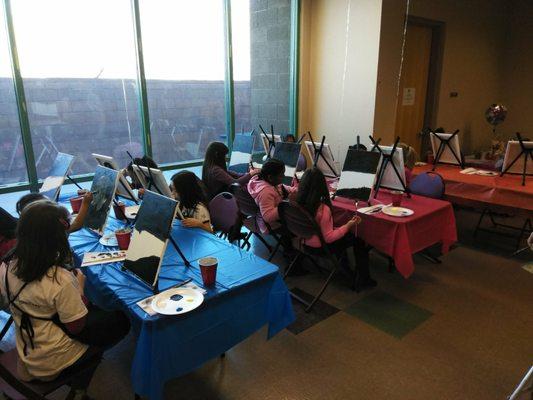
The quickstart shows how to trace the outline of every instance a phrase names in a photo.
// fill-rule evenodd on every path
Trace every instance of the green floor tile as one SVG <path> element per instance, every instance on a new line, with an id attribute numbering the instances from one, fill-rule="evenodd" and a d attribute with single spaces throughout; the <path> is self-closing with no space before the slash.
<path id="1" fill-rule="evenodd" d="M 377 291 L 358 301 L 346 309 L 345 312 L 367 323 L 372 326 L 397 338 L 402 338 L 429 318 L 432 314 L 431 312 L 381 291 Z"/>

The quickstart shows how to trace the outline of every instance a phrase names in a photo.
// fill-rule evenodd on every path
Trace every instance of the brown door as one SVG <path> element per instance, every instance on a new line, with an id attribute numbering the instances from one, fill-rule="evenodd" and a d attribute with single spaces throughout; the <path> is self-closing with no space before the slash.
<path id="1" fill-rule="evenodd" d="M 431 51 L 432 33 L 431 27 L 422 26 L 408 23 L 404 53 L 404 59 L 401 73 L 400 86 L 397 105 L 396 124 L 396 135 L 400 137 L 402 142 L 407 143 L 420 153 L 421 147 L 421 141 L 418 134 L 423 128 L 425 113 Z"/>

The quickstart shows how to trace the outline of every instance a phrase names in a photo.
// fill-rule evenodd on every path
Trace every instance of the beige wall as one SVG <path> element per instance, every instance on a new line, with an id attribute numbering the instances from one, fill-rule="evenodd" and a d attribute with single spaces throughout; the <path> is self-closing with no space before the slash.
<path id="1" fill-rule="evenodd" d="M 302 31 L 300 94 L 300 132 L 311 131 L 316 138 L 326 135 L 327 141 L 331 145 L 336 159 L 343 162 L 347 146 L 354 143 L 356 131 L 368 142 L 367 136 L 372 133 L 373 128 L 381 11 L 381 0 L 303 0 L 302 5 Z"/>
<path id="2" fill-rule="evenodd" d="M 463 148 L 466 153 L 489 146 L 492 137 L 490 125 L 485 121 L 484 112 L 491 103 L 501 102 L 509 107 L 508 120 L 497 129 L 508 136 L 516 130 L 526 131 L 532 125 L 533 111 L 527 100 L 528 94 L 527 87 L 532 88 L 533 58 L 531 47 L 531 9 L 533 3 L 529 0 L 470 0 L 466 1 L 448 0 L 411 0 L 409 15 L 445 22 L 445 34 L 442 70 L 437 101 L 438 109 L 433 122 L 433 127 L 442 126 L 449 130 L 459 129 Z M 397 82 L 392 76 L 397 77 L 400 68 L 401 40 L 397 33 L 403 29 L 404 18 L 399 2 L 394 0 L 383 0 L 383 10 L 375 121 L 375 135 L 383 137 L 385 142 L 392 142 L 394 135 L 393 128 L 395 123 Z M 449 97 L 452 91 L 458 92 L 458 98 Z M 512 10 L 513 20 L 507 14 Z"/>

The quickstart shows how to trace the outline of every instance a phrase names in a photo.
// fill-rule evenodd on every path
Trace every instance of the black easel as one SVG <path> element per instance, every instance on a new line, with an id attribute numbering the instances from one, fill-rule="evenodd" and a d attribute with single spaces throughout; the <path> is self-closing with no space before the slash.
<path id="1" fill-rule="evenodd" d="M 147 174 L 142 170 L 140 165 L 137 163 L 135 161 L 131 154 L 127 150 L 126 152 L 131 159 L 133 165 L 137 166 L 138 169 L 141 173 L 146 181 L 148 185 L 148 186 L 147 190 L 151 190 L 153 186 L 160 195 L 164 195 L 155 183 L 155 180 L 154 180 L 149 166 L 145 166 L 148 170 L 148 174 Z"/>
<path id="2" fill-rule="evenodd" d="M 391 150 L 390 154 L 385 153 L 379 146 L 381 139 L 375 140 L 370 135 L 369 137 L 373 145 L 371 151 L 377 150 L 380 154 L 382 158 L 382 161 L 379 169 L 377 173 L 377 177 L 376 183 L 374 186 L 374 198 L 376 197 L 380 188 L 395 190 L 394 188 L 387 187 L 382 185 L 381 183 L 388 165 L 390 163 L 396 176 L 400 182 L 402 186 L 404 192 L 410 197 L 409 189 L 408 189 L 397 168 L 393 160 L 394 155 L 397 149 L 398 144 L 400 141 L 400 137 L 397 137 Z"/>
<path id="3" fill-rule="evenodd" d="M 436 153 L 433 165 L 432 171 L 434 171 L 438 162 L 439 162 L 442 155 L 447 147 L 451 152 L 454 157 L 462 169 L 464 169 L 464 163 L 462 158 L 462 154 L 457 155 L 453 148 L 450 144 L 451 140 L 459 133 L 459 128 L 454 132 L 453 132 L 449 138 L 445 139 L 439 136 L 438 133 L 430 132 L 430 136 L 432 133 L 436 139 L 437 137 L 440 141 L 438 149 Z"/>
<path id="4" fill-rule="evenodd" d="M 338 177 L 337 173 L 333 167 L 322 153 L 323 148 L 325 141 L 325 136 L 322 137 L 321 143 L 319 147 L 316 146 L 310 131 L 307 132 L 313 147 L 315 153 L 314 155 L 313 166 L 316 167 L 318 162 L 319 157 L 321 157 L 331 171 L 335 177 Z"/>
<path id="5" fill-rule="evenodd" d="M 500 176 L 502 176 L 506 173 L 508 173 L 509 169 L 524 155 L 524 162 L 522 174 L 522 186 L 525 186 L 526 177 L 527 173 L 527 163 L 529 157 L 533 163 L 533 148 L 527 148 L 519 132 L 516 132 L 516 135 L 521 148 L 521 151 L 512 161 L 506 168 L 502 170 Z"/>
<path id="6" fill-rule="evenodd" d="M 262 133 L 267 140 L 269 145 L 268 146 L 267 159 L 271 158 L 271 154 L 273 150 L 275 147 L 275 139 L 273 131 L 273 125 L 271 125 L 271 139 L 268 135 L 260 124 L 259 123 L 259 127 Z"/>

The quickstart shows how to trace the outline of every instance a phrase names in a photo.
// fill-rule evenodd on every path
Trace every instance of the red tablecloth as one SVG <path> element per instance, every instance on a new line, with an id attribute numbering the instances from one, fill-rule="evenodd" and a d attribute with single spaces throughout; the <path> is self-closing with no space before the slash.
<path id="1" fill-rule="evenodd" d="M 402 206 L 414 210 L 414 215 L 407 217 L 393 217 L 380 213 L 370 215 L 360 214 L 362 221 L 358 228 L 358 235 L 368 244 L 393 258 L 397 269 L 406 279 L 414 272 L 413 254 L 437 243 L 442 243 L 442 254 L 448 252 L 450 245 L 457 241 L 457 236 L 455 220 L 453 209 L 450 202 L 413 195 L 411 198 L 403 197 Z M 355 205 L 353 201 L 338 196 L 333 202 L 333 216 L 335 225 L 343 224 L 352 217 L 355 211 Z M 391 203 L 391 195 L 384 191 L 380 191 L 377 200 L 385 204 Z M 360 203 L 359 208 L 365 206 Z"/>
<path id="2" fill-rule="evenodd" d="M 531 216 L 533 212 L 533 177 L 526 177 L 526 186 L 521 185 L 522 175 L 507 174 L 502 177 L 498 176 L 494 177 L 461 174 L 459 166 L 445 165 L 437 165 L 436 172 L 442 176 L 446 185 L 446 199 L 457 204 L 490 206 L 498 208 L 511 208 L 520 213 Z M 432 165 L 427 165 L 413 168 L 413 176 L 428 171 L 432 170 Z"/>

